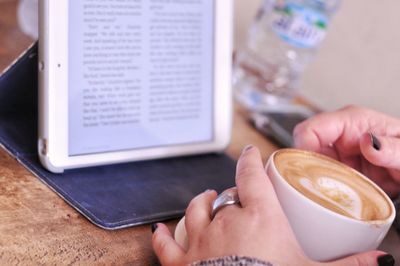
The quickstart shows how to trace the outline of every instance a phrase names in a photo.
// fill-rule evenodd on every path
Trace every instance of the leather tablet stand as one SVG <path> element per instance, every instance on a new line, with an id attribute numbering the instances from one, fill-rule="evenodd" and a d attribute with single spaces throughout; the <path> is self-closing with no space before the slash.
<path id="1" fill-rule="evenodd" d="M 235 162 L 224 154 L 214 154 L 149 161 L 128 163 L 70 170 L 66 171 L 62 174 L 52 174 L 42 167 L 38 159 L 36 146 L 37 140 L 37 83 L 37 62 L 37 43 L 33 45 L 0 76 L 0 144 L 21 163 L 73 207 L 95 224 L 106 229 L 115 229 L 179 217 L 183 215 L 189 201 L 196 195 L 207 189 L 214 189 L 220 192 L 229 187 L 234 186 Z"/>

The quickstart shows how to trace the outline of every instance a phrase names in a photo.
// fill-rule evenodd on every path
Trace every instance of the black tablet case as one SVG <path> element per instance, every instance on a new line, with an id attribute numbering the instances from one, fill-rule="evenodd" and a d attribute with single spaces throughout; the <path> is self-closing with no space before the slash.
<path id="1" fill-rule="evenodd" d="M 38 159 L 36 146 L 37 140 L 37 110 L 38 88 L 37 83 L 38 51 L 36 42 L 0 76 L 0 143 L 8 152 L 72 206 L 95 224 L 106 229 L 115 229 L 179 217 L 183 215 L 189 201 L 196 195 L 207 189 L 214 189 L 220 192 L 225 189 L 234 185 L 235 162 L 224 154 L 215 154 L 138 162 L 69 170 L 61 174 L 52 174 L 42 167 Z"/>

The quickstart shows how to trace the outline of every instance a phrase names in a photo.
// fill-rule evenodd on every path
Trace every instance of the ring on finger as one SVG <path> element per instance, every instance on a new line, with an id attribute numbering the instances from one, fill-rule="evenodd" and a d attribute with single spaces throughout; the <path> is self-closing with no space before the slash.
<path id="1" fill-rule="evenodd" d="M 212 208 L 211 218 L 214 219 L 215 215 L 219 212 L 218 211 L 227 206 L 232 205 L 239 205 L 240 207 L 240 201 L 236 186 L 226 190 L 219 195 L 218 196 L 213 203 Z"/>

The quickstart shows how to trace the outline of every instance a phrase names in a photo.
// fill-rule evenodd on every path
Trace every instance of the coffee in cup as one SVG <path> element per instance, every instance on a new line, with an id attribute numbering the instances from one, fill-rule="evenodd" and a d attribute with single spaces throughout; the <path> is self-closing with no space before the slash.
<path id="1" fill-rule="evenodd" d="M 383 220 L 388 218 L 391 214 L 390 204 L 381 190 L 372 185 L 370 181 L 366 179 L 353 169 L 341 163 L 322 155 L 291 149 L 278 151 L 274 157 L 275 166 L 280 175 L 294 188 L 299 192 L 314 202 L 332 211 L 350 218 L 365 221 Z"/>
<path id="2" fill-rule="evenodd" d="M 323 155 L 311 152 L 294 149 L 283 149 L 277 151 L 270 156 L 266 169 L 268 175 L 273 185 L 281 205 L 302 248 L 311 259 L 322 261 L 326 261 L 377 248 L 390 228 L 395 216 L 395 209 L 391 200 L 380 188 L 365 176 L 353 169 L 337 161 Z"/>

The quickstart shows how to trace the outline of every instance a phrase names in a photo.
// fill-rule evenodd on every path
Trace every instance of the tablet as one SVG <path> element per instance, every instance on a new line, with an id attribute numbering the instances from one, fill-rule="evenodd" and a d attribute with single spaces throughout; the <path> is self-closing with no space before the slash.
<path id="1" fill-rule="evenodd" d="M 232 0 L 225 0 L 41 0 L 39 8 L 40 25 L 39 60 L 39 126 L 38 151 L 41 162 L 51 172 L 59 173 L 66 169 L 157 158 L 224 151 L 230 140 L 232 115 L 231 88 Z"/>

